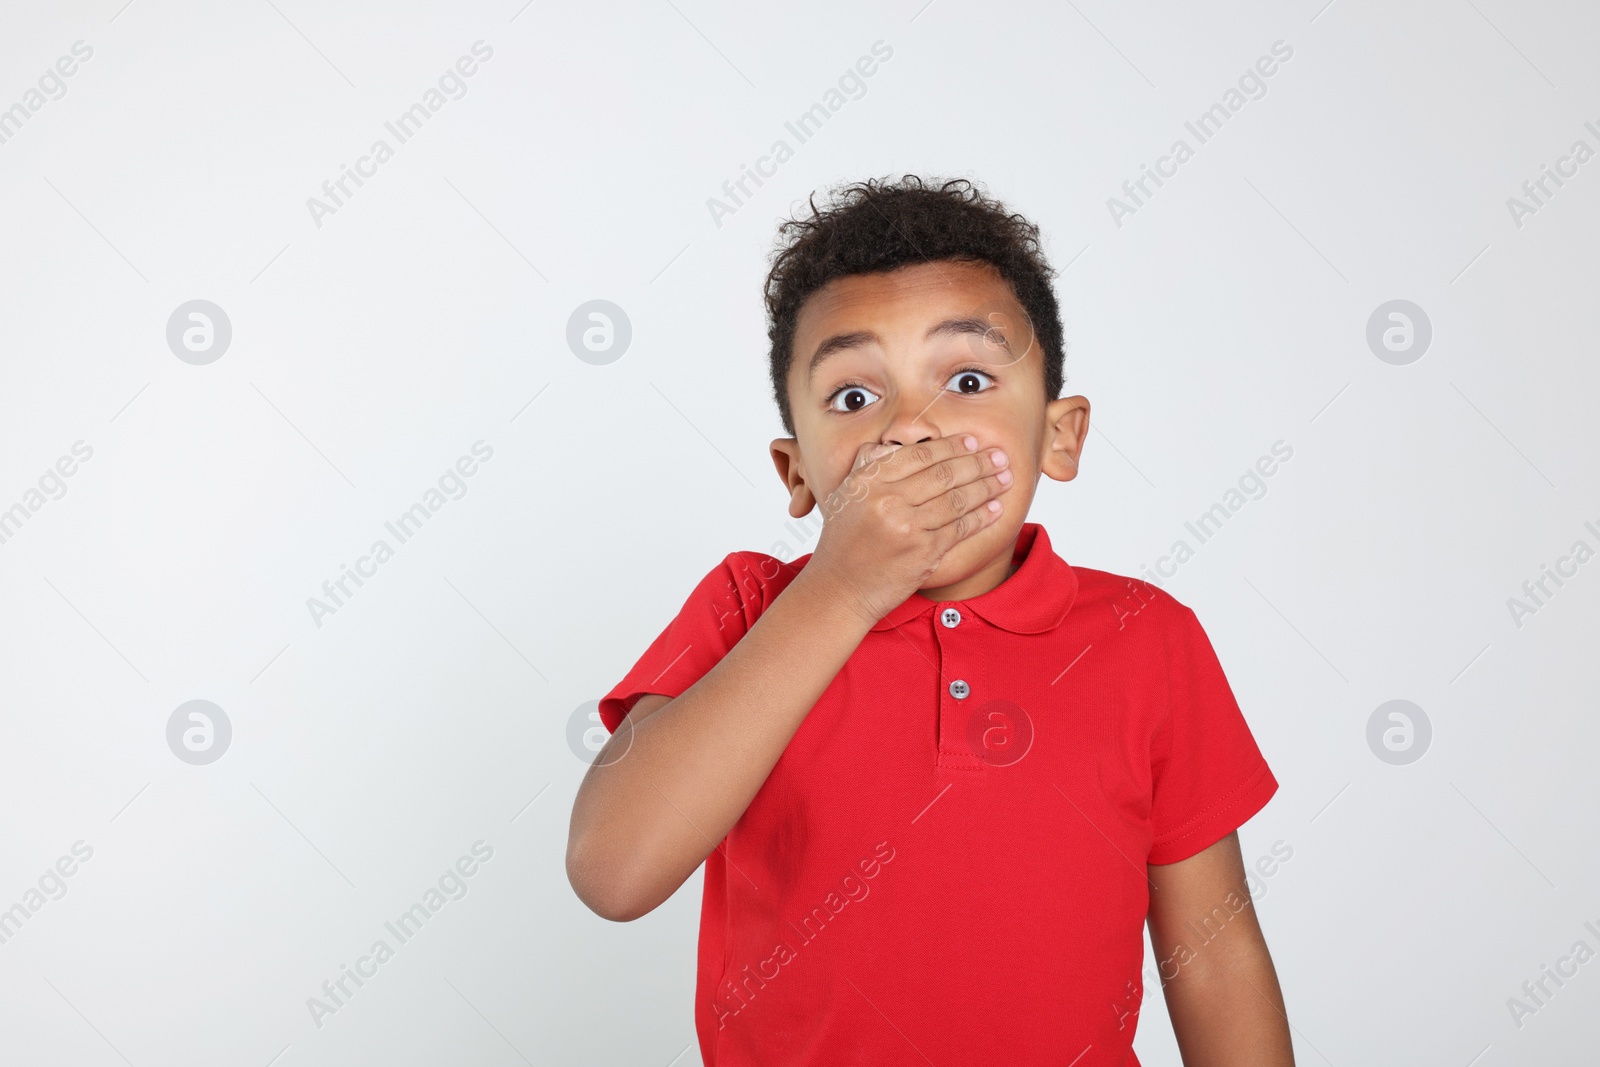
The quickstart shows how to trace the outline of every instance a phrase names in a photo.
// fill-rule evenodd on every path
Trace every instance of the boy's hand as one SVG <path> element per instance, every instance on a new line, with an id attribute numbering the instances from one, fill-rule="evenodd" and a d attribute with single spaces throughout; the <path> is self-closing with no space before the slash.
<path id="1" fill-rule="evenodd" d="M 850 473 L 822 505 L 826 521 L 815 552 L 803 572 L 832 587 L 871 625 L 922 587 L 951 548 L 993 522 L 1002 511 L 998 498 L 1013 482 L 1004 454 L 998 449 L 979 450 L 976 439 L 966 434 L 934 439 L 906 447 L 866 443 L 859 450 Z"/>

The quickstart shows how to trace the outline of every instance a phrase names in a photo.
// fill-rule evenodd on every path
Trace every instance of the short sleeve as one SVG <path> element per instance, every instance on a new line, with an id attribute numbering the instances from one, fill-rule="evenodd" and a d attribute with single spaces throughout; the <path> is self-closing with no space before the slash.
<path id="1" fill-rule="evenodd" d="M 1279 787 L 1251 733 L 1208 638 L 1192 610 L 1174 601 L 1173 624 L 1166 637 L 1168 706 L 1166 717 L 1152 738 L 1152 843 L 1147 862 L 1154 864 L 1174 863 L 1200 852 L 1239 827 L 1266 804 Z"/>
<path id="2" fill-rule="evenodd" d="M 614 732 L 641 695 L 651 692 L 674 698 L 695 684 L 743 637 L 760 612 L 762 586 L 759 576 L 776 569 L 777 560 L 758 553 L 732 552 L 699 581 L 678 612 L 627 673 L 599 702 L 599 718 L 609 732 Z"/>

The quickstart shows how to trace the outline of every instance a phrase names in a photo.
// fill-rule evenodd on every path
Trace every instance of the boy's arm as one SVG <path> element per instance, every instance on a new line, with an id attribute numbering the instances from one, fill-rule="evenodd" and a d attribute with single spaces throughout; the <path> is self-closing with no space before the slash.
<path id="1" fill-rule="evenodd" d="M 1148 922 L 1169 1012 L 1185 1067 L 1293 1067 L 1292 1043 L 1279 984 L 1248 889 L 1236 831 L 1196 855 L 1175 863 L 1147 867 L 1151 886 Z M 1212 940 L 1199 944 L 1193 930 L 1206 928 Z"/>
<path id="2" fill-rule="evenodd" d="M 706 675 L 676 698 L 642 696 L 594 760 L 581 785 L 572 812 L 566 861 L 569 880 L 580 899 L 595 912 L 614 921 L 630 921 L 651 911 L 670 896 L 717 846 L 747 808 L 806 716 L 873 625 L 825 580 L 809 579 L 803 568 L 729 652 Z"/>
<path id="3" fill-rule="evenodd" d="M 648 913 L 673 893 L 728 834 L 764 783 L 802 722 L 876 622 L 926 583 L 950 548 L 994 523 L 1003 506 L 996 500 L 1013 482 L 999 449 L 980 452 L 977 437 L 965 433 L 901 447 L 869 442 L 860 445 L 849 474 L 824 500 L 825 524 L 813 556 L 728 652 L 679 696 L 636 717 L 631 709 L 586 773 L 572 812 L 566 861 L 569 880 L 583 903 L 604 917 L 624 922 Z"/>

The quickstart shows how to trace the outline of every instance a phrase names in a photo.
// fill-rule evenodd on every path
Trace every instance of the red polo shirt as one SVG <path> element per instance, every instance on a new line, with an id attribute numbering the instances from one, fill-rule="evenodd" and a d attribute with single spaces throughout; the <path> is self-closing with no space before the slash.
<path id="1" fill-rule="evenodd" d="M 1131 1048 L 1143 989 L 1143 928 L 1148 902 L 1145 864 L 1177 862 L 1216 842 L 1261 809 L 1277 788 L 1196 616 L 1167 593 L 1138 580 L 1069 565 L 1053 551 L 1043 526 L 1026 522 L 1015 546 L 1016 571 L 992 591 L 964 601 L 942 602 L 914 594 L 874 626 L 811 710 L 741 818 L 705 862 L 695 1015 L 702 1058 L 707 1067 L 980 1064 L 1139 1067 Z M 807 562 L 745 551 L 731 553 L 698 584 L 676 617 L 600 704 L 601 721 L 612 731 L 641 694 L 681 695 L 723 657 Z"/>

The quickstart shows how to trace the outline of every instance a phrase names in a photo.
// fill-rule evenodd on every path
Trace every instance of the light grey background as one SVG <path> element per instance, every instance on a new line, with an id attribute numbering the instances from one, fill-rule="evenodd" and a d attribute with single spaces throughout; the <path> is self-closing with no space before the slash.
<path id="1" fill-rule="evenodd" d="M 658 911 L 630 925 L 599 920 L 573 896 L 562 867 L 569 813 L 585 765 L 567 743 L 572 716 L 615 684 L 711 565 L 736 548 L 801 554 L 766 447 L 781 431 L 768 392 L 760 285 L 776 220 L 815 188 L 877 174 L 969 175 L 1041 225 L 1060 276 L 1069 387 L 1095 405 L 1080 479 L 1044 485 L 1031 513 L 1070 562 L 1138 575 L 1279 439 L 1294 455 L 1165 586 L 1205 624 L 1282 790 L 1240 833 L 1247 861 L 1293 847 L 1258 899 L 1303 1065 L 1573 1063 L 1595 1054 L 1600 962 L 1588 962 L 1519 1026 L 1507 1002 L 1597 927 L 1595 649 L 1600 562 L 1590 561 L 1519 621 L 1507 601 L 1600 525 L 1593 427 L 1600 160 L 1592 160 L 1519 226 L 1507 202 L 1581 140 L 1600 150 L 1600 16 L 1592 5 L 1472 0 L 1400 4 L 821 3 L 776 10 L 685 0 L 610 5 L 109 1 L 0 8 L 0 108 L 11 108 L 80 40 L 93 54 L 0 145 L 0 509 L 24 508 L 0 549 L 0 909 L 16 905 L 79 840 L 93 854 L 0 945 L 0 1062 L 22 1064 L 690 1064 L 698 874 Z M 494 856 L 320 1028 L 306 1005 L 479 840 Z M 1294 57 L 1120 227 L 1106 202 L 1159 157 L 1279 39 Z M 480 39 L 494 54 L 320 226 L 307 205 Z M 494 454 L 320 626 L 307 606 L 480 440 Z M 1432 346 L 1408 366 L 1380 361 L 1365 341 L 1369 316 L 1392 299 L 1414 301 L 1432 322 Z M 191 766 L 167 746 L 168 718 L 189 700 L 214 701 L 232 724 L 231 747 L 211 764 Z M 1395 698 L 1423 708 L 1434 736 L 1420 761 L 1390 766 L 1367 746 L 1368 718 Z M 613 301 L 633 328 L 622 358 L 594 366 L 567 346 L 568 317 L 587 300 Z M 220 359 L 193 366 L 167 346 L 168 317 L 192 299 L 223 308 L 233 335 Z M 803 146 L 785 129 L 880 40 L 894 52 Z M 795 153 L 720 226 L 706 203 L 782 137 Z M 1149 1067 L 1179 1063 L 1167 1016 L 1151 981 L 1136 1046 Z M 56 500 L 27 495 L 78 440 L 91 449 Z"/>

